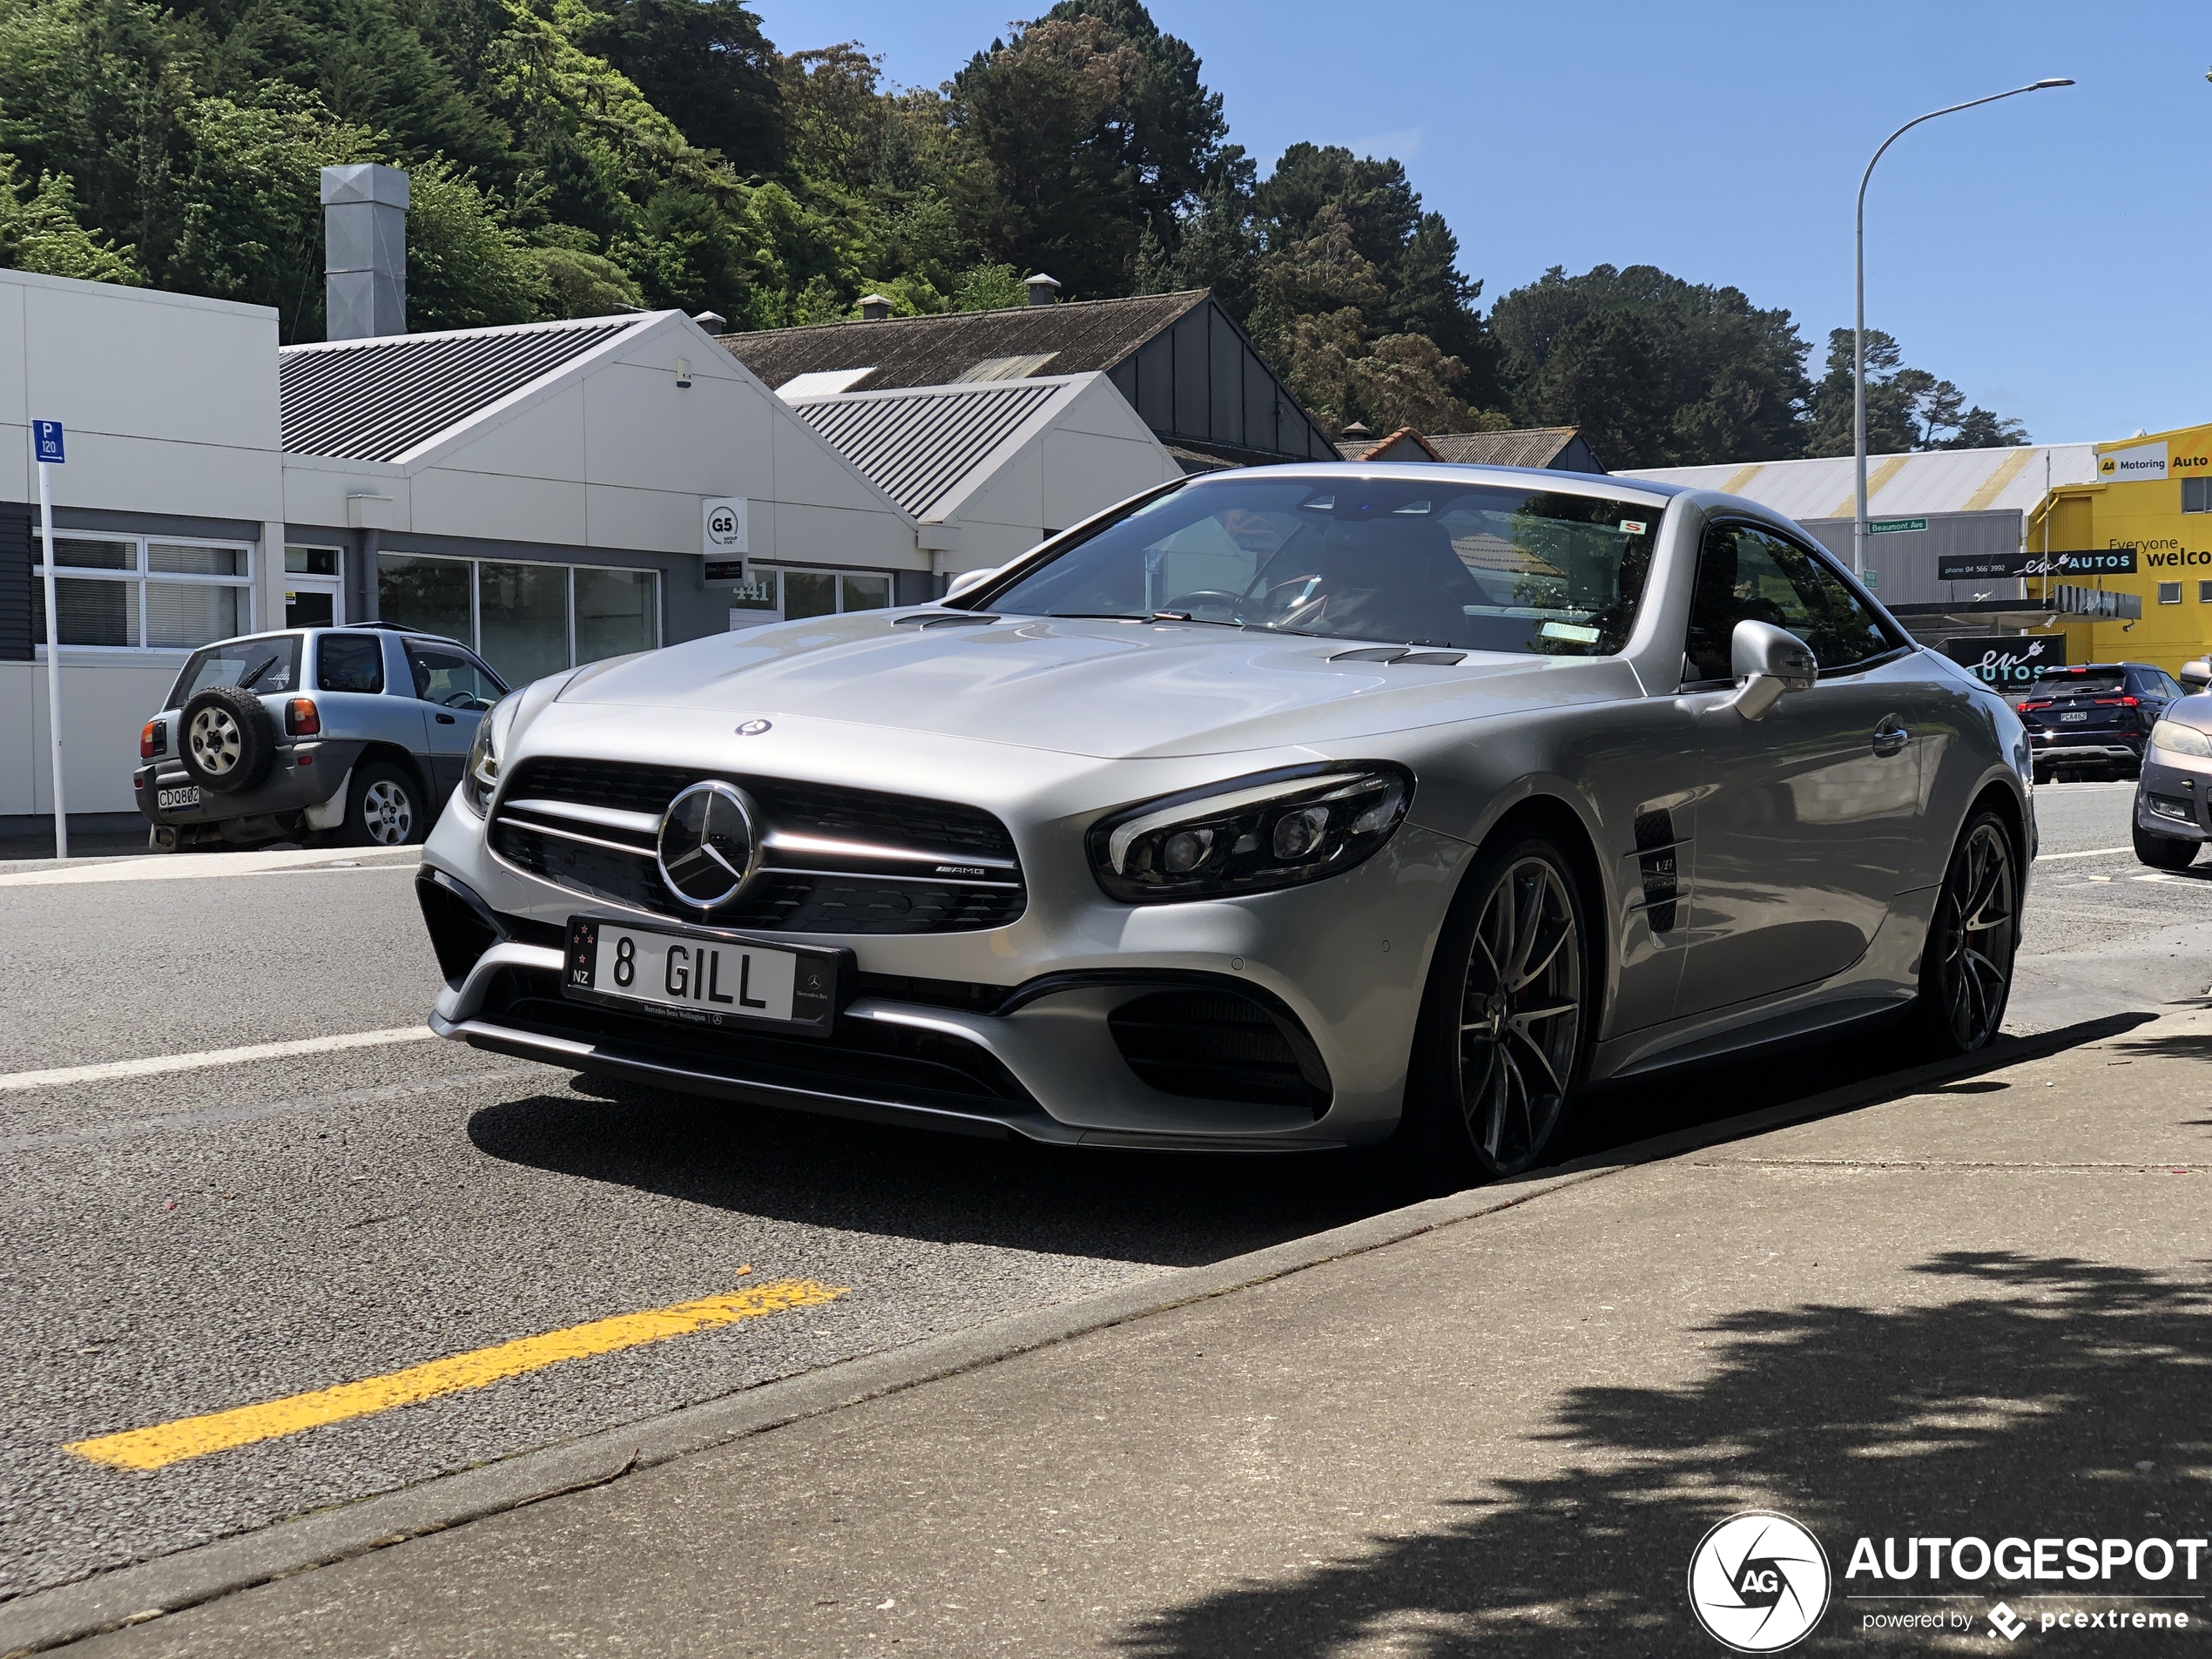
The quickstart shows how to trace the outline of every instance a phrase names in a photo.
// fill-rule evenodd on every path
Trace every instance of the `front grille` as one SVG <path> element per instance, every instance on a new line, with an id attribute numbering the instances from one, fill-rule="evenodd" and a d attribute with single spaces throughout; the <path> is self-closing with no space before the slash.
<path id="1" fill-rule="evenodd" d="M 1305 1108 L 1318 1116 L 1326 1109 L 1333 1089 L 1324 1063 L 1307 1034 L 1291 1018 L 1237 992 L 1180 988 L 1143 995 L 1114 1009 L 1109 1015 L 1109 1031 L 1124 1060 L 1143 1082 L 1163 1093 L 1184 1097 Z"/>
<path id="2" fill-rule="evenodd" d="M 737 1086 L 750 1082 L 791 1089 L 835 1093 L 873 1100 L 954 1109 L 988 1105 L 995 1115 L 1041 1109 L 1016 1077 L 986 1048 L 954 1035 L 841 1017 L 830 1038 L 810 1038 L 725 1028 L 711 1030 L 562 997 L 554 971 L 509 968 L 489 988 L 479 1020 L 524 1032 L 602 1044 L 612 1058 L 630 1058 L 722 1078 Z"/>
<path id="3" fill-rule="evenodd" d="M 772 778 L 607 761 L 534 758 L 519 765 L 505 784 L 489 833 L 495 853 L 527 873 L 582 894 L 644 911 L 737 928 L 812 934 L 891 934 L 978 930 L 1006 926 L 1023 914 L 1027 894 L 1011 835 L 991 813 L 958 804 Z M 720 778 L 744 789 L 759 809 L 763 865 L 738 897 L 709 913 L 678 900 L 664 883 L 653 854 L 658 820 L 677 792 L 707 778 Z M 577 817 L 553 810 L 565 806 L 592 815 Z"/>

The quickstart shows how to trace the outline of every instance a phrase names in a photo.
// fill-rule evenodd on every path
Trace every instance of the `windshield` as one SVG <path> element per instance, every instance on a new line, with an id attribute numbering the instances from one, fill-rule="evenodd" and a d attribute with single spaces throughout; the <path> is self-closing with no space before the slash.
<path id="1" fill-rule="evenodd" d="M 185 663 L 166 706 L 179 709 L 194 695 L 210 686 L 246 685 L 246 689 L 264 695 L 286 693 L 297 688 L 300 640 L 297 635 L 279 635 L 232 641 L 200 649 Z"/>
<path id="2" fill-rule="evenodd" d="M 1032 615 L 1149 617 L 1163 613 L 1197 621 L 1355 640 L 1548 655 L 1608 656 L 1622 650 L 1634 620 L 1663 509 L 1591 496 L 1492 484 L 1470 487 L 1451 479 L 1291 478 L 1255 472 L 1194 482 L 1150 502 L 986 598 L 989 610 Z"/>

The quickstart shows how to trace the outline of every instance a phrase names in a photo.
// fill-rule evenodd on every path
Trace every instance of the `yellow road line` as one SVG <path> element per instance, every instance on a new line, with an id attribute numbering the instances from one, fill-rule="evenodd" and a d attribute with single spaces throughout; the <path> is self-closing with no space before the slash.
<path id="1" fill-rule="evenodd" d="M 573 1359 L 612 1352 L 792 1308 L 823 1305 L 847 1293 L 847 1288 L 792 1278 L 666 1307 L 617 1316 L 537 1336 L 524 1338 L 371 1378 L 273 1400 L 71 1443 L 65 1449 L 110 1467 L 144 1470 L 466 1390 Z"/>

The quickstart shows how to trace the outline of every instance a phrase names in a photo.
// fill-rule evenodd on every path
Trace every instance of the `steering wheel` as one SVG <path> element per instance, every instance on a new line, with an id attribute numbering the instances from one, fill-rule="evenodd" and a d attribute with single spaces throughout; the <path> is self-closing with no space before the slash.
<path id="1" fill-rule="evenodd" d="M 473 692 L 463 691 L 450 695 L 442 700 L 442 706 L 453 708 L 476 708 L 480 706 L 479 700 Z"/>

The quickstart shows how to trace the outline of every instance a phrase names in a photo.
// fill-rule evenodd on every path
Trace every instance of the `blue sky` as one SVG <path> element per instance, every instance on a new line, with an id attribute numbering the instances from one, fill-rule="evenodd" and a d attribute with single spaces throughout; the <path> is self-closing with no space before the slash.
<path id="1" fill-rule="evenodd" d="M 1878 168 L 1868 201 L 1868 323 L 1898 336 L 1907 361 L 1956 381 L 1972 400 L 2020 418 L 2038 441 L 2092 441 L 2212 420 L 2212 9 L 2200 4 L 1893 3 L 1502 5 L 1234 0 L 1152 0 L 1155 20 L 1197 50 L 1232 130 L 1266 172 L 1285 146 L 1301 138 L 1399 158 L 1427 206 L 1445 213 L 1487 300 L 1559 266 L 1649 262 L 1689 280 L 1739 286 L 1757 305 L 1789 307 L 1820 365 L 1828 329 L 1851 323 L 1852 197 L 1866 158 L 1892 128 L 1927 110 L 2053 75 L 2080 83 L 1933 121 L 1900 139 Z M 771 38 L 786 51 L 857 37 L 905 84 L 942 81 L 1023 9 L 1014 0 L 754 0 Z"/>

